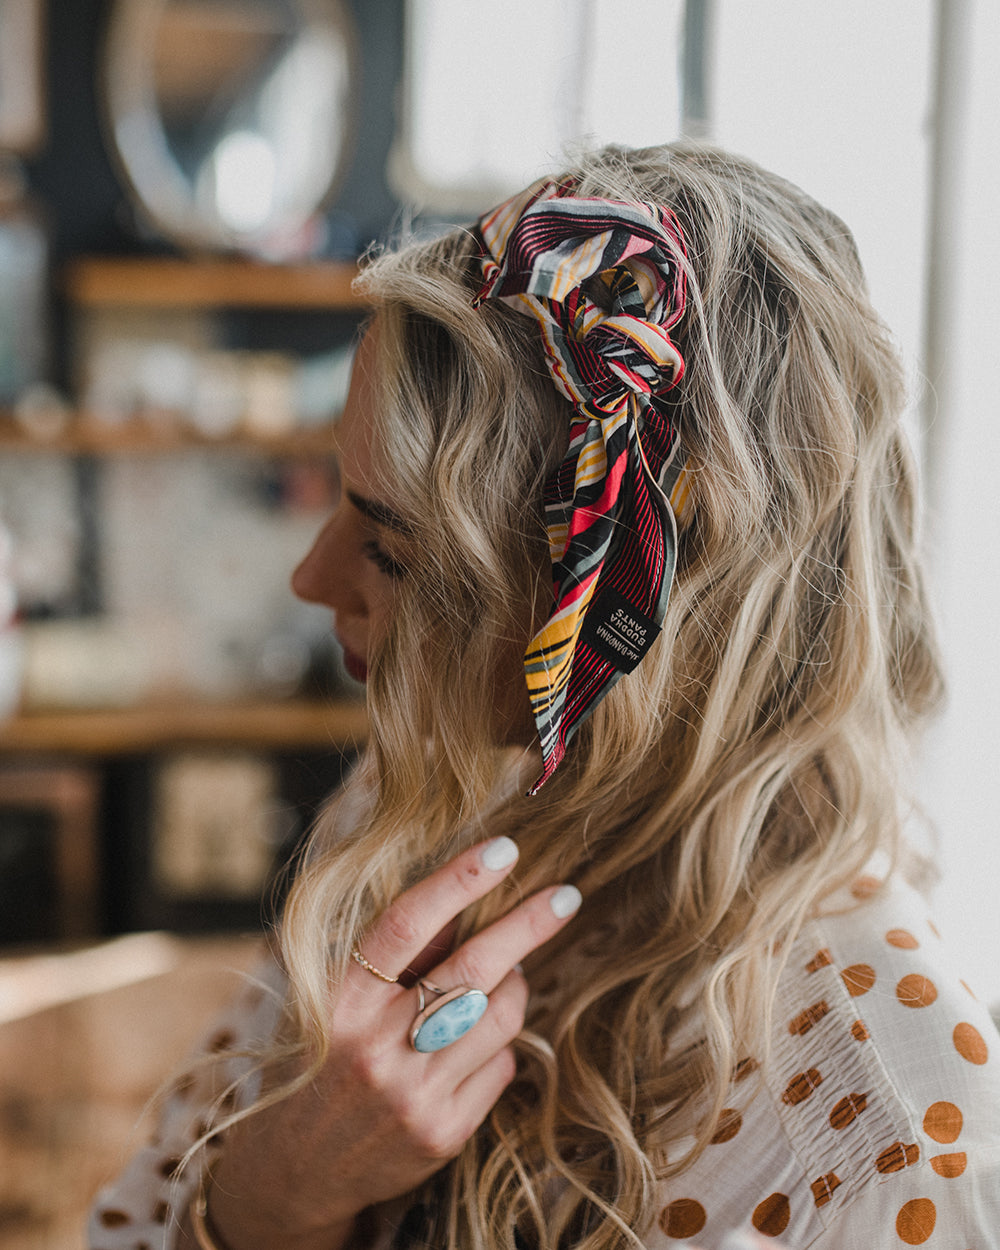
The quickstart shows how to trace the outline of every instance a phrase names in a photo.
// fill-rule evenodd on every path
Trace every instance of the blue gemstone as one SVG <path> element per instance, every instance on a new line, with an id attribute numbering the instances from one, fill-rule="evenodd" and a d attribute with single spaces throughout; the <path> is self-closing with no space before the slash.
<path id="1" fill-rule="evenodd" d="M 458 1040 L 476 1024 L 487 1008 L 489 998 L 482 990 L 470 989 L 461 995 L 433 1009 L 419 1028 L 413 1040 L 413 1046 L 417 1051 L 427 1053 L 439 1050 Z"/>

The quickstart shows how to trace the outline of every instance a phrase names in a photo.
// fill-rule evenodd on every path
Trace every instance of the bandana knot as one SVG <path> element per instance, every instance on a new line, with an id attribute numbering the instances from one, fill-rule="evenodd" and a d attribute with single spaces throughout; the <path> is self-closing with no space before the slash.
<path id="1" fill-rule="evenodd" d="M 528 691 L 540 738 L 544 770 L 532 793 L 553 774 L 574 731 L 622 675 L 636 667 L 659 632 L 672 578 L 676 544 L 674 516 L 668 498 L 682 476 L 671 468 L 678 441 L 665 394 L 680 380 L 685 366 L 669 334 L 685 307 L 684 239 L 672 212 L 653 204 L 575 197 L 572 184 L 541 181 L 481 218 L 483 285 L 474 303 L 496 298 L 539 322 L 547 366 L 557 388 L 576 408 L 566 456 L 546 484 L 544 502 L 553 572 L 554 603 L 548 621 L 530 643 L 524 657 Z"/>
<path id="2" fill-rule="evenodd" d="M 645 317 L 629 311 L 618 295 L 626 281 L 634 287 L 630 273 L 623 269 L 611 271 L 613 300 L 610 311 L 605 312 L 580 291 L 573 292 L 564 303 L 566 317 L 565 336 L 577 361 L 578 372 L 585 370 L 589 397 L 579 406 L 591 409 L 597 419 L 619 410 L 626 401 L 630 392 L 651 397 L 661 395 L 675 385 L 683 369 L 680 358 L 665 329 Z"/>
<path id="3" fill-rule="evenodd" d="M 486 250 L 483 260 L 484 281 L 476 302 L 489 298 L 501 299 L 540 320 L 548 363 L 557 386 L 575 405 L 595 408 L 595 418 L 620 408 L 629 393 L 658 397 L 677 383 L 683 372 L 683 361 L 668 332 L 684 311 L 686 275 L 676 259 L 685 252 L 681 231 L 670 211 L 648 204 L 571 197 L 567 185 L 541 182 L 481 219 L 480 228 Z"/>

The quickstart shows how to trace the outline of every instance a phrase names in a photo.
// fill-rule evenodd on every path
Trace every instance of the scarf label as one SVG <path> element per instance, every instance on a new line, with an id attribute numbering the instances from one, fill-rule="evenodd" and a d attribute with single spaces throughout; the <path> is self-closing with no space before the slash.
<path id="1" fill-rule="evenodd" d="M 627 600 L 618 590 L 608 586 L 598 594 L 588 609 L 581 630 L 581 640 L 586 642 L 590 648 L 621 672 L 630 673 L 635 669 L 660 631 L 659 626 Z"/>

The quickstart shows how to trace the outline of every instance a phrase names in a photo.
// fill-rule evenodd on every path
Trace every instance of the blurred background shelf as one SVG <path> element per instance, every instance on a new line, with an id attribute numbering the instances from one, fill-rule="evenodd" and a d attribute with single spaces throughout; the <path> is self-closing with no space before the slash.
<path id="1" fill-rule="evenodd" d="M 177 698 L 118 709 L 26 711 L 0 725 L 0 950 L 16 944 L 74 940 L 154 929 L 192 933 L 255 930 L 273 914 L 290 879 L 283 871 L 353 762 L 368 733 L 365 705 L 350 699 L 243 699 L 226 703 Z"/>
<path id="2" fill-rule="evenodd" d="M 306 265 L 270 265 L 244 259 L 110 258 L 85 257 L 71 263 L 66 270 L 66 295 L 75 306 L 92 309 L 129 307 L 138 308 L 260 308 L 364 310 L 367 303 L 351 289 L 358 271 L 355 263 L 314 261 Z"/>
<path id="3" fill-rule="evenodd" d="M 205 745 L 248 746 L 264 750 L 355 747 L 363 742 L 368 728 L 364 705 L 346 700 L 335 702 L 291 700 L 275 702 L 260 701 L 225 704 L 188 702 L 123 709 L 24 713 L 0 726 L 0 758 L 9 754 L 43 753 L 98 757 L 145 753 L 173 747 Z"/>
<path id="4" fill-rule="evenodd" d="M 219 437 L 210 437 L 176 422 L 153 423 L 137 419 L 115 426 L 81 412 L 73 419 L 65 430 L 49 438 L 30 435 L 15 424 L 13 418 L 0 412 L 0 453 L 21 454 L 105 455 L 166 454 L 187 451 L 236 451 L 264 456 L 283 457 L 310 457 L 330 454 L 332 450 L 332 431 L 329 425 L 307 429 L 300 429 L 278 436 L 256 435 L 245 430 Z"/>

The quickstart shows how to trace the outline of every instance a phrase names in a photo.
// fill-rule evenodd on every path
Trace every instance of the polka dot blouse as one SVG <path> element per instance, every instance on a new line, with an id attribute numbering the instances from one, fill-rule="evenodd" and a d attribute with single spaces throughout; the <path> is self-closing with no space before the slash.
<path id="1" fill-rule="evenodd" d="M 764 1067 L 750 1054 L 741 1064 L 712 1143 L 690 1170 L 661 1187 L 654 1224 L 643 1236 L 649 1250 L 684 1247 L 719 1250 L 727 1232 L 742 1227 L 791 1250 L 882 1250 L 924 1245 L 929 1250 L 1000 1250 L 1000 1040 L 986 1010 L 953 967 L 921 897 L 900 884 L 881 892 L 873 878 L 863 878 L 852 889 L 863 905 L 809 922 L 793 948 L 779 990 L 770 1058 Z M 184 1210 L 198 1182 L 197 1174 L 175 1175 L 176 1161 L 199 1132 L 213 1093 L 194 1081 L 174 1090 L 165 1108 L 157 1137 L 98 1198 L 88 1224 L 91 1250 L 170 1250 L 175 1241 L 174 1213 Z M 273 995 L 251 989 L 219 1023 L 206 1044 L 220 1046 L 268 1035 L 278 1016 Z M 280 990 L 280 975 L 271 972 L 272 988 Z"/>
<path id="2" fill-rule="evenodd" d="M 847 914 L 826 916 L 809 924 L 794 946 L 780 989 L 768 1069 L 758 1071 L 753 1055 L 745 1058 L 712 1143 L 692 1169 L 663 1188 L 657 1226 L 647 1239 L 650 1250 L 694 1245 L 714 1250 L 731 1227 L 752 1228 L 776 1245 L 819 1250 L 876 1250 L 926 1245 L 927 1250 L 989 1250 L 1000 1246 L 1000 1041 L 988 1013 L 952 966 L 922 898 L 898 884 Z M 739 1090 L 753 1075 L 762 1085 L 748 1106 Z M 852 887 L 857 898 L 876 891 L 876 880 L 864 877 Z"/>

